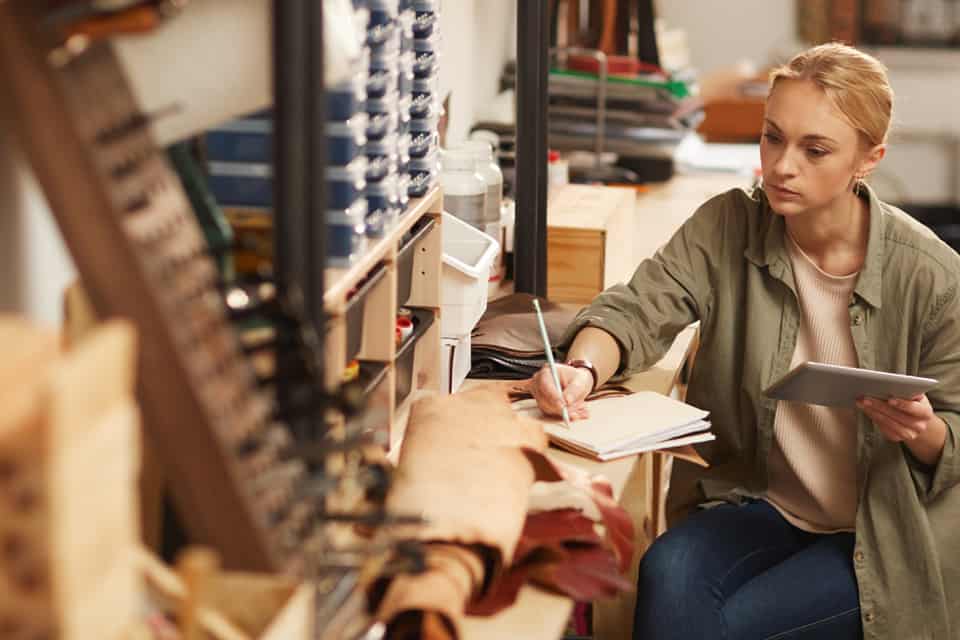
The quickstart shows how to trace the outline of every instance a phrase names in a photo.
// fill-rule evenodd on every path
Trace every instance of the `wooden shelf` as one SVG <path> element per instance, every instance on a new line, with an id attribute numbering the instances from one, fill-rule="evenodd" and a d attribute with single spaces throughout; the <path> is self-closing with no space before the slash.
<path id="1" fill-rule="evenodd" d="M 328 313 L 337 314 L 344 310 L 348 293 L 363 279 L 379 261 L 394 262 L 398 244 L 403 235 L 424 215 L 438 216 L 442 210 L 442 200 L 439 188 L 435 186 L 425 197 L 412 200 L 408 209 L 397 223 L 381 238 L 376 239 L 363 255 L 349 268 L 326 268 L 324 301 Z"/>

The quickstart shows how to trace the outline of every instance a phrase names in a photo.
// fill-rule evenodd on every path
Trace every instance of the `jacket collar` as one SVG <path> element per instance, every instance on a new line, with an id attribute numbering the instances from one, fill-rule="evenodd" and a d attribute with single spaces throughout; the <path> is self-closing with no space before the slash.
<path id="1" fill-rule="evenodd" d="M 792 272 L 785 243 L 785 223 L 783 217 L 774 213 L 771 208 L 762 187 L 757 187 L 752 196 L 757 202 L 761 212 L 761 224 L 748 240 L 744 255 L 749 261 L 759 267 L 767 267 L 774 276 L 785 280 L 785 274 Z M 853 293 L 875 308 L 881 308 L 882 271 L 884 247 L 884 214 L 881 202 L 871 188 L 865 185 L 865 194 L 861 196 L 869 201 L 870 221 L 868 236 L 867 254 Z"/>

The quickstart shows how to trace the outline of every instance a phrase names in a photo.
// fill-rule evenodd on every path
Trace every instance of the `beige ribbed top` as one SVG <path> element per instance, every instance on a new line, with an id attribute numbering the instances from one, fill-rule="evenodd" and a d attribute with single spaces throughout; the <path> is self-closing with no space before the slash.
<path id="1" fill-rule="evenodd" d="M 857 426 L 854 410 L 779 401 L 774 422 L 774 440 L 768 461 L 769 485 L 766 498 L 788 520 L 801 529 L 821 533 L 854 530 L 857 502 L 856 454 Z M 801 322 L 791 368 L 805 361 L 812 361 L 850 366 L 858 365 L 850 328 L 848 307 L 858 273 L 837 277 L 822 271 L 787 234 L 787 245 L 792 264 L 801 311 Z"/>

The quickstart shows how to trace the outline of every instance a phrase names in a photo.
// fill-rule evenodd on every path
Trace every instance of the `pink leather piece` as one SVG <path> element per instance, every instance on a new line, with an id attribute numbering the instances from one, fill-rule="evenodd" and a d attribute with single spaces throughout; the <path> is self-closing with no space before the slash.
<path id="1" fill-rule="evenodd" d="M 537 480 L 544 481 L 564 481 L 580 489 L 589 495 L 601 514 L 607 541 L 616 554 L 620 571 L 625 573 L 629 569 L 634 549 L 634 525 L 629 515 L 613 498 L 612 488 L 607 480 L 598 476 L 591 476 L 583 470 L 551 460 L 541 452 L 526 449 L 524 453 L 534 466 Z"/>
<path id="2" fill-rule="evenodd" d="M 622 591 L 628 590 L 632 587 L 621 575 L 616 554 L 606 547 L 593 522 L 574 509 L 540 512 L 528 516 L 522 537 L 517 549 L 516 563 L 507 570 L 482 599 L 469 603 L 468 612 L 472 615 L 491 615 L 512 604 L 524 584 L 529 581 L 551 591 L 565 595 L 579 601 L 587 601 L 614 596 Z"/>

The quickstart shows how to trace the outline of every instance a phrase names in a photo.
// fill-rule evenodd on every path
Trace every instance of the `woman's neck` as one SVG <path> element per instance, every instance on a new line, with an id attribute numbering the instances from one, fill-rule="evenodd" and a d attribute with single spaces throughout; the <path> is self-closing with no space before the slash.
<path id="1" fill-rule="evenodd" d="M 854 193 L 848 192 L 825 208 L 787 217 L 785 221 L 787 231 L 799 247 L 825 272 L 832 275 L 843 276 L 860 270 L 865 259 L 869 232 L 869 205 Z"/>

